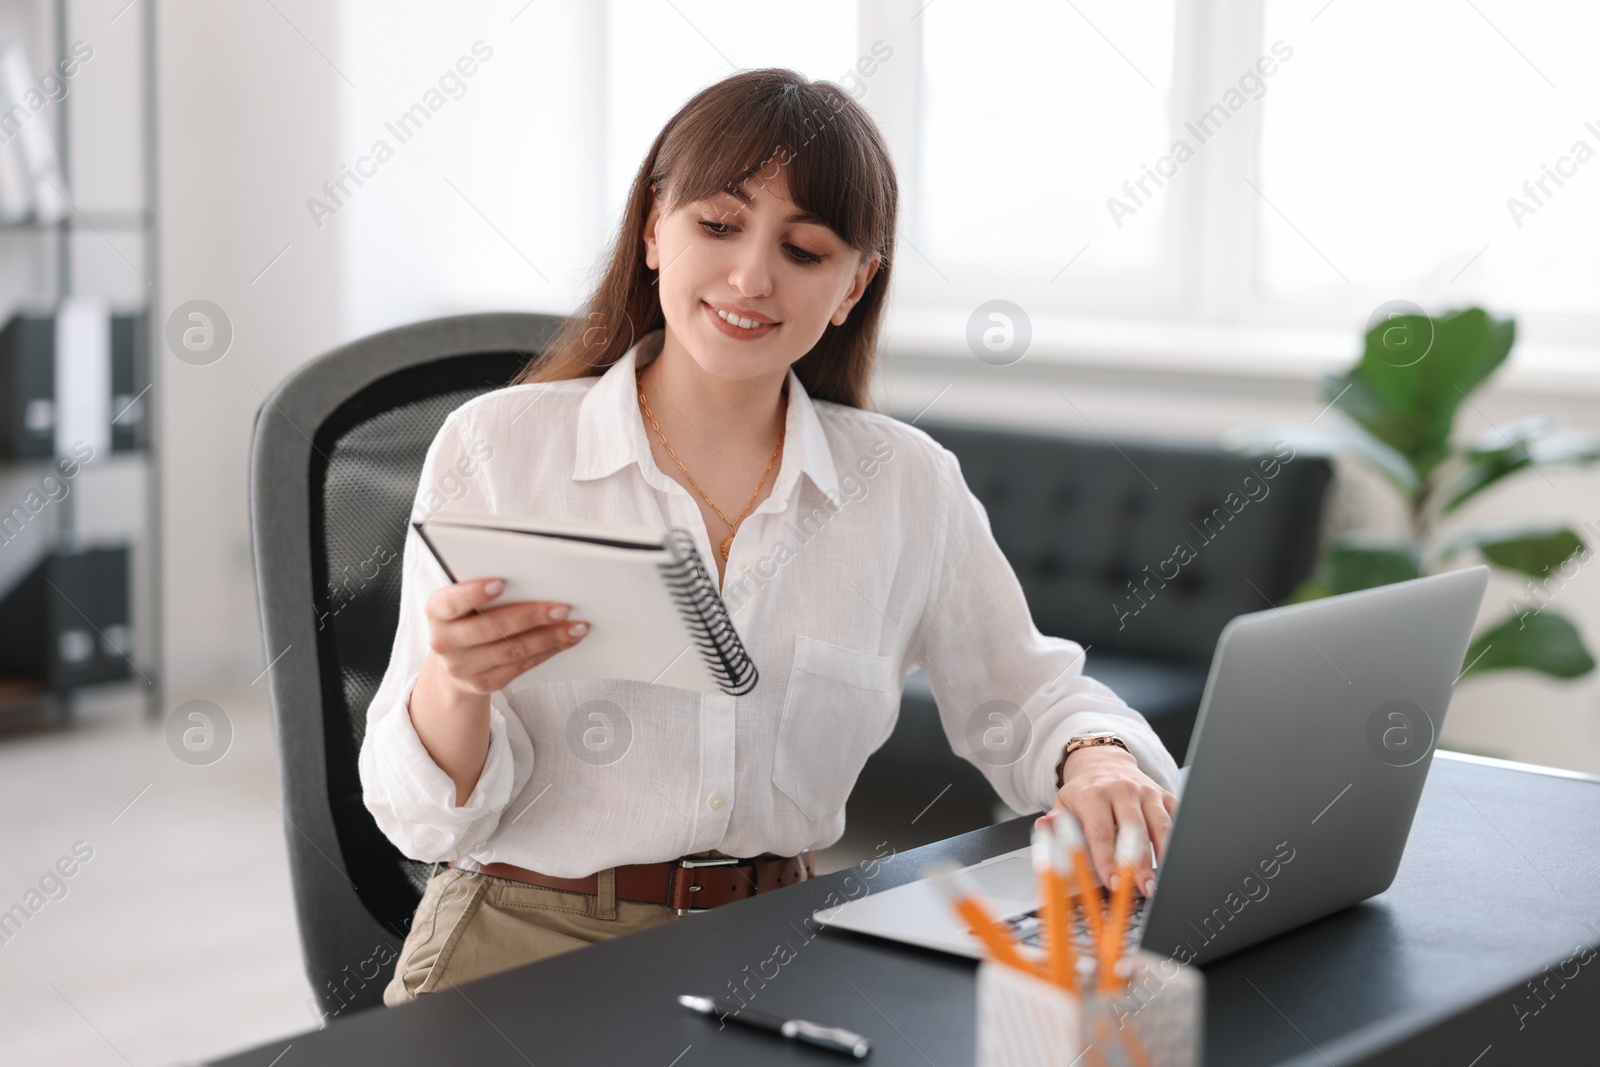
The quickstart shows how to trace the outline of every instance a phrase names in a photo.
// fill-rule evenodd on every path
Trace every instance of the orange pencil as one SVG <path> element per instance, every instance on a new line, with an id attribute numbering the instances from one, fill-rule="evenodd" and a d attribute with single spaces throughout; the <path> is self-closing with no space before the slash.
<path id="1" fill-rule="evenodd" d="M 1085 1049 L 1082 1055 L 1092 1067 L 1110 1067 L 1102 1051 L 1102 1046 L 1109 1047 L 1109 1042 L 1104 1041 L 1103 1020 L 1097 1019 L 1095 1033 L 1092 1039 L 1087 1041 Z"/>
<path id="2" fill-rule="evenodd" d="M 1078 990 L 1067 876 L 1069 867 L 1065 855 L 1058 842 L 1052 816 L 1045 815 L 1042 823 L 1034 826 L 1032 833 L 1032 860 L 1039 884 L 1040 906 L 1039 910 L 1048 956 L 1043 976 L 1075 994 Z"/>
<path id="3" fill-rule="evenodd" d="M 1107 996 L 1114 995 L 1123 985 L 1116 971 L 1122 954 L 1124 934 L 1132 909 L 1134 870 L 1141 853 L 1148 857 L 1149 844 L 1141 828 L 1126 824 L 1118 829 L 1115 851 L 1116 870 L 1109 912 L 1102 930 L 1099 945 L 1099 984 L 1101 993 Z"/>
<path id="4" fill-rule="evenodd" d="M 1070 855 L 1075 872 L 1080 901 L 1091 936 L 1096 940 L 1100 937 L 1102 924 L 1102 896 L 1094 880 L 1082 831 L 1076 819 L 1069 814 L 1060 813 L 1052 820 L 1057 830 L 1060 843 L 1066 854 Z"/>
<path id="5" fill-rule="evenodd" d="M 965 870 L 952 864 L 932 878 L 934 886 L 942 893 L 985 946 L 994 960 L 1021 970 L 1035 977 L 1039 976 L 1039 970 L 1022 956 L 1010 933 L 991 914 L 983 899 L 981 891 L 976 882 Z"/>
<path id="6" fill-rule="evenodd" d="M 1130 1022 L 1119 1024 L 1119 1031 L 1124 1050 L 1130 1063 L 1135 1067 L 1154 1067 L 1134 1027 Z M 1098 1011 L 1096 1015 L 1094 1025 L 1095 1037 L 1090 1047 L 1097 1050 L 1103 1046 L 1109 1048 L 1110 1042 L 1109 1031 L 1110 1025 L 1105 1011 Z M 1104 1064 L 1104 1057 L 1099 1062 Z"/>

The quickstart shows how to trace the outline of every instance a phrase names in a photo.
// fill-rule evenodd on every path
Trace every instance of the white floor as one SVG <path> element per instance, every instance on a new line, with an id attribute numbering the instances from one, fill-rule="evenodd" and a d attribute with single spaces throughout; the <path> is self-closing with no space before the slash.
<path id="1" fill-rule="evenodd" d="M 92 857 L 65 880 L 66 894 L 46 881 L 54 896 L 0 947 L 0 1064 L 153 1067 L 216 1056 L 316 1025 L 300 963 L 278 800 L 277 762 L 264 691 L 248 691 L 212 699 L 228 713 L 235 733 L 227 755 L 209 766 L 188 766 L 169 751 L 160 724 L 148 722 L 134 700 L 100 698 L 69 731 L 0 740 L 0 911 L 22 903 L 60 857 L 92 849 Z"/>

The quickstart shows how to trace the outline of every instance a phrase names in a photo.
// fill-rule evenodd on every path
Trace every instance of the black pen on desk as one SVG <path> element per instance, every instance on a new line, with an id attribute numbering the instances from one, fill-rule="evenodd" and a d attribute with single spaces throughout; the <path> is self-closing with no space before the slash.
<path id="1" fill-rule="evenodd" d="M 834 1051 L 861 1058 L 870 1052 L 870 1042 L 863 1036 L 841 1028 L 827 1027 L 804 1020 L 792 1019 L 740 1006 L 723 998 L 686 995 L 677 998 L 680 1004 L 702 1014 L 716 1015 L 777 1033 L 784 1037 L 805 1042 Z"/>

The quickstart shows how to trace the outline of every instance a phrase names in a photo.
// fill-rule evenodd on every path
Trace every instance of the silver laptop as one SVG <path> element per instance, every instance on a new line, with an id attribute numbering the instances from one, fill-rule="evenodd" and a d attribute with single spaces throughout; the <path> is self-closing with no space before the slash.
<path id="1" fill-rule="evenodd" d="M 1141 904 L 1130 938 L 1144 948 L 1194 964 L 1208 962 L 1381 893 L 1394 880 L 1490 570 L 1481 566 L 1235 617 L 1218 641 L 1184 768 L 1180 804 L 1152 895 Z M 981 945 L 927 880 L 867 895 L 813 915 L 822 924 L 972 957 L 984 955 Z M 1022 848 L 967 868 L 1023 943 L 1037 945 L 1037 894 L 1030 849 Z"/>

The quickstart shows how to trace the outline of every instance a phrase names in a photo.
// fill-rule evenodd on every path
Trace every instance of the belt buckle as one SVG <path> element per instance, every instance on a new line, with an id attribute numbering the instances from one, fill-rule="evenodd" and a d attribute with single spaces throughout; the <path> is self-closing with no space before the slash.
<path id="1" fill-rule="evenodd" d="M 752 861 L 746 858 L 734 857 L 723 857 L 699 859 L 693 859 L 686 857 L 680 857 L 677 862 L 680 869 L 691 869 L 710 866 L 735 866 Z M 674 908 L 675 912 L 680 916 L 693 913 L 702 913 L 713 909 L 689 907 L 691 908 Z M 697 885 L 690 885 L 690 892 L 698 891 L 701 887 Z"/>

